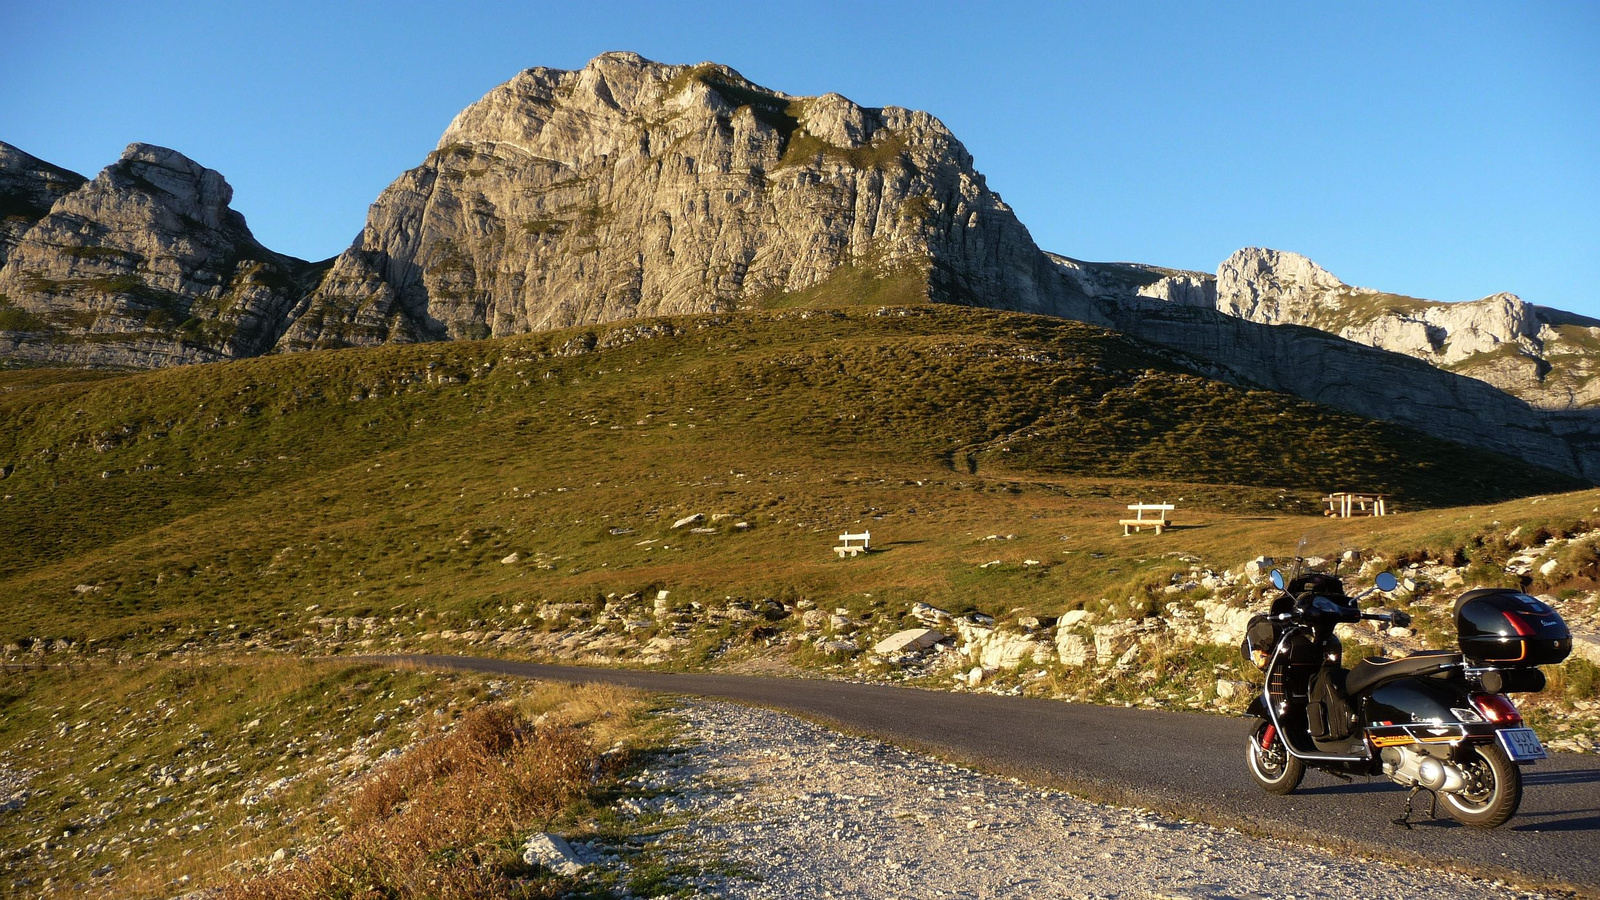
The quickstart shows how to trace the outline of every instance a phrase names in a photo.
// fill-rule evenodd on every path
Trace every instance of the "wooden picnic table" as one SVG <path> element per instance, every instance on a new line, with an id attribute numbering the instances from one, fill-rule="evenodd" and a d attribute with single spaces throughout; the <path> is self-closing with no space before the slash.
<path id="1" fill-rule="evenodd" d="M 1357 514 L 1383 516 L 1388 514 L 1384 495 L 1349 492 L 1335 492 L 1323 498 L 1323 502 L 1329 507 L 1324 514 L 1336 517 L 1347 518 Z"/>

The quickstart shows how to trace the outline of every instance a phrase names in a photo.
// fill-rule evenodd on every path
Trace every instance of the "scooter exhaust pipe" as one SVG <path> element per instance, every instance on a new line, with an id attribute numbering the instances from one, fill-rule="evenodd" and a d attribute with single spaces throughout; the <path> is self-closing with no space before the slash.
<path id="1" fill-rule="evenodd" d="M 1430 791 L 1451 793 L 1461 790 L 1465 785 L 1465 774 L 1457 767 L 1437 758 L 1429 757 L 1421 762 L 1417 769 L 1417 783 Z"/>

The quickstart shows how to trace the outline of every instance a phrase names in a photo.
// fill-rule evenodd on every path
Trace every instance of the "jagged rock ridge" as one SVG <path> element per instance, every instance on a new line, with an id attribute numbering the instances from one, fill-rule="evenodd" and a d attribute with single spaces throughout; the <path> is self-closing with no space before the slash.
<path id="1" fill-rule="evenodd" d="M 40 160 L 4 142 L 0 142 L 0 266 L 4 265 L 10 253 L 26 231 L 47 215 L 57 199 L 75 190 L 87 181 L 83 176 Z"/>
<path id="2" fill-rule="evenodd" d="M 242 216 L 228 206 L 233 192 L 221 175 L 172 150 L 136 143 L 94 179 L 63 190 L 72 180 L 6 145 L 7 167 L 17 174 L 1 188 L 13 199 L 32 189 L 41 201 L 54 197 L 46 212 L 31 222 L 9 245 L 0 277 L 1 348 L 18 357 L 64 363 L 155 366 L 258 355 L 272 349 L 286 326 L 291 309 L 304 294 L 315 267 L 263 248 L 252 236 Z"/>
<path id="3" fill-rule="evenodd" d="M 1600 400 L 1600 367 L 1595 352 L 1600 346 L 1600 321 L 1530 304 L 1511 293 L 1497 293 L 1476 301 L 1451 303 L 1415 298 L 1349 285 L 1300 254 L 1260 248 L 1243 248 L 1221 263 L 1215 275 L 1175 271 L 1135 290 L 1136 295 L 1183 305 L 1209 307 L 1251 322 L 1273 325 L 1290 324 L 1311 327 L 1365 345 L 1417 358 L 1434 366 L 1481 380 L 1543 409 L 1562 410 L 1593 406 Z"/>

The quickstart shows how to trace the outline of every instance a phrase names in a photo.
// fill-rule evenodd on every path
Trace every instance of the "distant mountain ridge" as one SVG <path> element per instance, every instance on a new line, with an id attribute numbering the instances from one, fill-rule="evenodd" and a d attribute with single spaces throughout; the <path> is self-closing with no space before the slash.
<path id="1" fill-rule="evenodd" d="M 1173 272 L 1135 290 L 1137 296 L 1192 306 L 1213 307 L 1232 316 L 1269 325 L 1291 324 L 1311 327 L 1365 345 L 1411 356 L 1435 366 L 1482 380 L 1546 410 L 1594 406 L 1600 398 L 1596 351 L 1600 346 L 1600 321 L 1527 303 L 1512 293 L 1500 292 L 1475 301 L 1451 303 L 1421 299 L 1346 284 L 1314 262 L 1298 254 L 1261 248 L 1244 248 L 1221 263 L 1215 275 L 1192 272 Z"/>
<path id="2" fill-rule="evenodd" d="M 0 355 L 53 364 L 150 367 L 246 357 L 271 352 L 488 337 L 618 320 L 787 302 L 840 277 L 893 286 L 894 301 L 936 301 L 1046 314 L 1108 326 L 1211 362 L 1218 378 L 1293 393 L 1600 482 L 1599 323 L 1499 295 L 1469 304 L 1441 304 L 1350 287 L 1301 255 L 1254 248 L 1240 250 L 1211 275 L 1135 264 L 1082 262 L 1042 252 L 1000 197 L 989 190 L 960 141 L 927 112 L 864 108 L 836 94 L 799 98 L 765 88 L 720 65 L 664 66 L 631 53 L 607 53 L 577 71 L 530 68 L 462 111 L 421 165 L 404 173 L 379 196 L 352 247 L 319 265 L 273 253 L 252 237 L 222 176 L 171 150 L 136 143 L 92 182 L 0 143 Z"/>

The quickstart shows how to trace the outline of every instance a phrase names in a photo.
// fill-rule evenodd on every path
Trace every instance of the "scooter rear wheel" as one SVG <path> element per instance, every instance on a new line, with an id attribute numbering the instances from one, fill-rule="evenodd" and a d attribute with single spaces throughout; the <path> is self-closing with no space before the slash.
<path id="1" fill-rule="evenodd" d="M 1268 722 L 1262 721 L 1250 734 L 1246 749 L 1246 763 L 1252 777 L 1262 789 L 1270 793 L 1284 795 L 1292 793 L 1300 784 L 1306 770 L 1305 764 L 1290 754 L 1281 734 L 1274 729 L 1271 740 L 1262 745 L 1268 729 L 1274 727 Z"/>
<path id="2" fill-rule="evenodd" d="M 1473 744 L 1469 755 L 1459 763 L 1467 777 L 1467 786 L 1460 792 L 1442 793 L 1440 797 L 1449 815 L 1462 824 L 1477 827 L 1494 828 L 1509 820 L 1519 808 L 1522 792 L 1520 771 L 1500 747 L 1492 744 Z"/>

